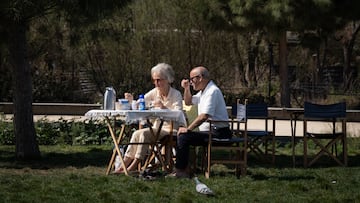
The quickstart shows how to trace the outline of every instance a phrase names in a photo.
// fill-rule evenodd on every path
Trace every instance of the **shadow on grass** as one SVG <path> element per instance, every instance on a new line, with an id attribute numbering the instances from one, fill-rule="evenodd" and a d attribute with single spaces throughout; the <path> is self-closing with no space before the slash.
<path id="1" fill-rule="evenodd" d="M 257 169 L 302 169 L 306 170 L 303 165 L 302 143 L 301 140 L 297 140 L 297 144 L 301 146 L 297 146 L 297 150 L 295 158 L 295 166 L 293 166 L 293 161 L 292 157 L 290 139 L 282 139 L 281 142 L 278 142 L 276 147 L 275 164 L 270 163 L 271 158 L 269 155 L 266 160 L 260 158 L 253 153 L 249 153 L 247 161 L 248 165 L 247 176 L 251 177 L 252 179 L 261 181 L 262 180 L 274 179 L 288 181 L 293 181 L 301 179 L 306 180 L 310 180 L 316 178 L 310 174 L 304 175 L 295 175 L 275 176 L 271 175 L 271 171 L 269 174 L 259 172 Z M 359 149 L 358 144 L 360 140 L 357 138 L 349 139 L 348 164 L 347 168 L 354 167 L 360 167 L 360 153 Z M 324 155 L 313 164 L 309 169 L 323 169 L 336 167 L 337 169 L 342 167 L 328 155 Z M 234 166 L 230 165 L 226 165 L 226 169 L 220 168 L 215 174 L 218 176 L 223 176 L 234 175 Z M 314 155 L 311 155 L 310 158 L 312 159 Z"/>
<path id="2" fill-rule="evenodd" d="M 92 147 L 88 147 L 84 146 L 84 150 L 80 151 L 69 151 L 53 150 L 55 151 L 44 150 L 40 159 L 36 160 L 26 161 L 16 159 L 15 156 L 14 150 L 8 150 L 9 148 L 4 149 L 0 149 L 0 168 L 15 169 L 25 168 L 27 167 L 33 169 L 41 169 L 45 170 L 48 169 L 72 167 L 78 168 L 82 168 L 90 166 L 99 167 L 105 167 L 110 159 L 112 150 L 110 148 L 109 150 L 102 148 Z"/>
<path id="3" fill-rule="evenodd" d="M 291 137 L 287 136 L 280 136 L 276 138 L 275 166 L 272 166 L 261 161 L 255 157 L 250 154 L 248 160 L 249 165 L 253 164 L 256 165 L 261 164 L 270 167 L 284 168 L 293 167 L 292 147 L 291 142 Z M 360 143 L 360 138 L 355 137 L 347 138 L 348 163 L 348 167 L 356 167 L 360 166 L 360 148 L 358 147 Z M 313 164 L 310 168 L 321 168 L 334 167 L 339 166 L 336 161 L 326 154 L 325 153 L 322 157 Z M 303 143 L 302 138 L 298 137 L 295 140 L 295 150 L 296 148 L 295 157 L 295 167 L 303 167 L 303 161 L 304 163 L 303 154 Z M 311 155 L 311 151 L 315 151 L 317 153 L 318 148 L 314 147 L 313 143 L 309 143 L 309 147 L 308 150 L 310 154 L 309 157 L 308 162 L 312 159 L 314 155 Z M 341 157 L 340 153 L 338 156 Z"/>
<path id="4" fill-rule="evenodd" d="M 263 180 L 276 179 L 282 181 L 291 181 L 306 180 L 310 180 L 315 179 L 315 177 L 310 175 L 302 176 L 274 176 L 262 174 L 253 174 L 255 175 L 251 175 L 252 179 L 259 181 Z"/>
<path id="5" fill-rule="evenodd" d="M 276 168 L 293 168 L 293 164 L 292 157 L 291 155 L 276 155 L 275 158 L 275 163 L 273 166 L 271 163 L 265 162 L 252 155 L 248 155 L 248 166 L 251 167 L 255 167 Z M 312 165 L 308 168 L 322 168 L 337 167 L 341 167 L 337 162 L 330 157 L 326 155 L 324 155 Z M 359 167 L 360 165 L 360 154 L 350 154 L 352 155 L 348 155 L 348 166 L 346 167 Z M 303 156 L 304 155 L 297 154 L 295 157 L 295 168 L 304 168 L 303 161 L 304 161 Z M 310 159 L 307 161 L 312 160 L 313 156 L 310 156 Z"/>
<path id="6" fill-rule="evenodd" d="M 38 169 L 63 168 L 71 166 L 77 168 L 82 168 L 90 166 L 99 167 L 106 167 L 111 156 L 112 149 L 111 146 L 41 146 L 42 157 L 39 160 L 25 161 L 16 160 L 15 155 L 15 146 L 2 146 L 0 148 L 0 168 L 13 168 L 15 169 L 29 167 L 27 168 Z M 293 166 L 291 152 L 291 148 L 289 145 L 289 139 L 283 139 L 276 148 L 276 154 L 275 163 L 273 166 L 271 163 L 260 160 L 250 153 L 248 156 L 248 168 L 292 168 Z M 349 146 L 352 150 L 348 157 L 348 167 L 360 167 L 360 150 L 357 144 L 360 143 L 360 139 L 349 139 Z M 337 163 L 333 160 L 326 156 L 324 156 L 310 168 L 319 168 L 338 167 Z M 300 151 L 296 153 L 296 168 L 303 168 L 303 157 Z M 254 178 L 257 179 L 272 178 L 254 174 Z M 292 180 L 292 176 L 282 178 Z M 301 148 L 303 146 L 297 146 L 297 148 Z M 306 176 L 304 179 L 311 178 Z M 250 169 L 248 173 L 252 173 Z"/>

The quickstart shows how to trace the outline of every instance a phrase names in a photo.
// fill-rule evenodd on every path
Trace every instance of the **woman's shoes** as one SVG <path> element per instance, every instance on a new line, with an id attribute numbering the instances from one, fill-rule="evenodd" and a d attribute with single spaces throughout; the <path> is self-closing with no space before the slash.
<path id="1" fill-rule="evenodd" d="M 112 174 L 115 175 L 125 174 L 125 172 L 123 168 L 120 168 L 120 169 L 113 171 Z M 134 170 L 129 171 L 128 169 L 127 173 L 128 171 L 128 175 L 135 175 L 139 174 L 139 171 L 135 170 Z"/>
<path id="2" fill-rule="evenodd" d="M 111 173 L 116 175 L 120 174 L 124 174 L 126 172 L 122 169 L 124 168 L 120 168 L 116 170 Z"/>

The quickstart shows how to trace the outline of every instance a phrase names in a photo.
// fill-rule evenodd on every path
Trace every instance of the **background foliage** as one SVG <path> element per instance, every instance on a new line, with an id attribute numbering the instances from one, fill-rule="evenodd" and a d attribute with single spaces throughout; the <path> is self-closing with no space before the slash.
<path id="1" fill-rule="evenodd" d="M 346 28 L 347 23 L 359 23 L 350 15 L 344 15 L 344 8 L 349 9 L 345 4 L 341 7 L 334 1 L 303 1 L 299 3 L 268 1 L 227 1 L 204 0 L 198 1 L 158 0 L 134 1 L 125 8 L 113 13 L 110 17 L 99 21 L 71 18 L 62 11 L 52 12 L 45 16 L 33 19 L 30 24 L 28 38 L 33 80 L 33 94 L 34 102 L 74 102 L 93 103 L 102 102 L 102 95 L 106 86 L 115 86 L 119 99 L 126 90 L 138 95 L 151 89 L 150 68 L 160 62 L 172 64 L 176 72 L 176 81 L 173 85 L 178 89 L 181 78 L 188 76 L 189 69 L 197 65 L 204 65 L 209 68 L 215 81 L 224 91 L 227 98 L 244 95 L 262 95 L 274 106 L 279 105 L 280 89 L 277 32 L 287 26 L 298 32 L 294 41 L 289 42 L 288 55 L 290 87 L 292 104 L 299 107 L 305 99 L 329 99 L 328 95 L 345 95 L 342 99 L 349 100 L 351 107 L 357 107 L 359 95 L 359 78 L 358 73 L 359 40 L 355 37 L 351 64 L 355 75 L 348 88 L 343 88 L 341 67 L 345 64 L 343 53 L 345 34 L 341 34 Z M 0 101 L 12 101 L 12 68 L 8 61 L 8 50 L 0 46 L 0 81 L 2 85 L 0 91 Z M 334 12 L 331 6 L 339 7 L 333 15 L 338 17 L 336 22 L 329 19 L 329 12 Z M 332 72 L 323 72 L 328 67 L 340 67 Z M 300 17 L 303 12 L 308 13 L 306 17 Z M 265 9 L 259 10 L 259 6 Z M 273 59 L 271 63 L 271 52 Z"/>

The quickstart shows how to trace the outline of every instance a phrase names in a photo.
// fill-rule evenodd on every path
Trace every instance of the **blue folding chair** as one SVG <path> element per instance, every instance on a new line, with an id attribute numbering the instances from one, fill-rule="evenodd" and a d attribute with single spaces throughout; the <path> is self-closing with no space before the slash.
<path id="1" fill-rule="evenodd" d="M 347 154 L 346 131 L 346 103 L 342 102 L 328 105 L 323 105 L 306 102 L 304 104 L 304 127 L 303 125 L 304 133 L 304 167 L 308 167 L 312 165 L 317 161 L 324 155 L 328 155 L 330 157 L 340 165 L 343 166 L 347 166 Z M 310 132 L 308 126 L 310 121 L 319 121 L 329 123 L 331 123 L 331 130 L 328 132 Z M 315 145 L 319 150 L 309 163 L 308 160 L 308 143 L 311 139 Z M 337 143 L 340 143 L 342 147 L 342 156 L 339 156 L 337 152 Z M 338 130 L 336 123 L 340 123 L 342 129 Z M 326 143 L 321 142 L 321 140 L 326 140 Z"/>
<path id="2" fill-rule="evenodd" d="M 275 117 L 269 117 L 268 112 L 268 105 L 265 103 L 252 103 L 246 105 L 246 115 L 247 123 L 249 119 L 258 119 L 262 120 L 263 124 L 256 126 L 256 129 L 252 130 L 247 129 L 248 145 L 249 153 L 253 153 L 262 160 L 269 162 L 274 165 L 275 161 L 275 125 L 276 127 Z M 269 121 L 272 127 L 270 130 L 269 126 Z M 271 144 L 271 146 L 268 145 Z M 270 154 L 270 159 L 269 157 Z"/>

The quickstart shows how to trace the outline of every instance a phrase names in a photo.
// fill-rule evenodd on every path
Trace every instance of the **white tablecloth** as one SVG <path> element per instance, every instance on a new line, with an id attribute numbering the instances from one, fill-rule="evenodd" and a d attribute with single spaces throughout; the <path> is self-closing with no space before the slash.
<path id="1" fill-rule="evenodd" d="M 146 119 L 151 118 L 160 118 L 166 120 L 170 120 L 178 122 L 185 123 L 185 117 L 183 111 L 179 110 L 169 110 L 165 109 L 163 110 L 159 109 L 157 110 L 92 110 L 88 111 L 85 115 L 87 118 L 96 119 L 103 119 L 106 117 L 117 117 L 122 120 L 123 120 L 127 123 L 132 123 L 137 121 Z"/>

